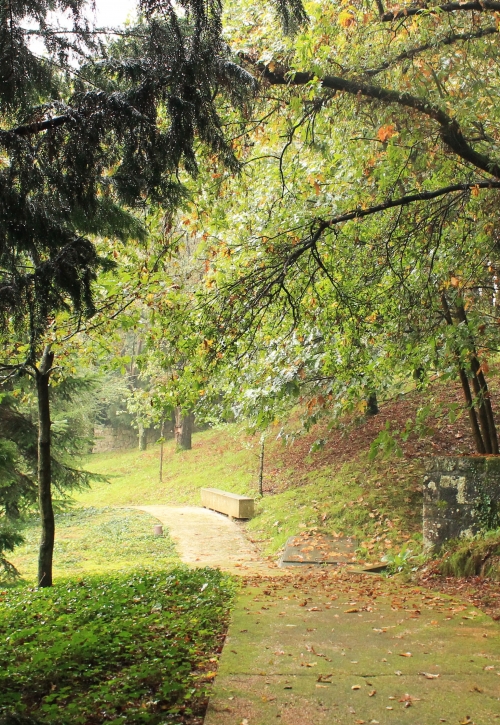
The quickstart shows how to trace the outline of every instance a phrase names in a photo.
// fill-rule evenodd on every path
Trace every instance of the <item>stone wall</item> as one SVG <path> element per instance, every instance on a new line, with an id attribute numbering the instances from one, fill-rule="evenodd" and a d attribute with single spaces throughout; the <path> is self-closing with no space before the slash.
<path id="1" fill-rule="evenodd" d="M 96 426 L 94 430 L 95 441 L 92 453 L 98 453 L 119 450 L 129 449 L 138 447 L 138 435 L 137 431 L 131 428 L 104 426 Z M 146 430 L 147 446 L 154 444 L 160 438 L 160 431 L 153 429 Z"/>
<path id="2" fill-rule="evenodd" d="M 500 456 L 480 456 L 456 457 L 435 457 L 427 462 L 423 490 L 424 497 L 423 514 L 423 531 L 424 547 L 427 551 L 437 549 L 447 540 L 461 538 L 473 535 L 479 531 L 481 519 L 484 514 L 484 508 L 491 501 L 500 502 Z"/>

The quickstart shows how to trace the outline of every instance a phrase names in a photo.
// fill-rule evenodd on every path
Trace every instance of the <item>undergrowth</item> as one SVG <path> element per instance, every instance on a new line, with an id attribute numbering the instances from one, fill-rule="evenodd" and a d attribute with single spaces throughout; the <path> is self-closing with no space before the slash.
<path id="1" fill-rule="evenodd" d="M 85 725 L 151 725 L 171 723 L 197 722 L 206 702 L 207 688 L 214 675 L 214 663 L 221 646 L 234 584 L 230 577 L 212 569 L 189 570 L 181 566 L 166 573 L 148 572 L 68 580 L 51 589 L 17 589 L 0 592 L 0 719 L 33 716 L 42 723 Z"/>
<path id="2" fill-rule="evenodd" d="M 439 572 L 445 576 L 467 577 L 480 575 L 500 581 L 500 528 L 496 530 L 484 533 L 473 538 L 462 541 L 449 542 L 439 564 Z"/>

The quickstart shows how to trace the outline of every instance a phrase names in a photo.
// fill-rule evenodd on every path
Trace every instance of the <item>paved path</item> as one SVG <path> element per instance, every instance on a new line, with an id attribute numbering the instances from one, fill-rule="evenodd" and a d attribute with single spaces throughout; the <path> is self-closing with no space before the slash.
<path id="1" fill-rule="evenodd" d="M 176 544 L 182 561 L 190 565 L 202 567 L 207 566 L 216 567 L 232 573 L 249 574 L 280 574 L 280 570 L 271 562 L 263 561 L 256 548 L 242 533 L 242 524 L 232 521 L 224 515 L 199 507 L 177 507 L 156 505 L 133 507 L 144 511 L 155 517 L 167 527 L 170 535 Z"/>
<path id="2" fill-rule="evenodd" d="M 482 612 L 459 601 L 389 579 L 339 570 L 279 569 L 261 559 L 254 545 L 245 537 L 241 525 L 209 510 L 194 507 L 136 506 L 166 524 L 184 562 L 194 566 L 213 566 L 245 577 L 233 613 L 204 725 L 441 725 L 500 725 L 500 626 Z"/>
<path id="3" fill-rule="evenodd" d="M 500 636 L 498 624 L 479 611 L 449 598 L 367 575 L 329 574 L 312 579 L 294 574 L 290 581 L 275 579 L 245 584 L 234 609 L 204 725 L 354 725 L 358 724 L 403 725 L 493 725 L 500 722 Z"/>

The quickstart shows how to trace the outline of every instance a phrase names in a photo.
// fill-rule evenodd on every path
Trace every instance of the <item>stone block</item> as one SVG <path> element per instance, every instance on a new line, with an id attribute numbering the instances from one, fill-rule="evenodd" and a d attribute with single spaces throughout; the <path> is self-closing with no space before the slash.
<path id="1" fill-rule="evenodd" d="M 424 548 L 428 551 L 437 549 L 448 540 L 471 536 L 479 531 L 478 511 L 484 496 L 488 496 L 491 500 L 500 502 L 500 457 L 485 456 L 457 457 L 446 456 L 427 461 L 423 487 L 424 502 L 423 511 L 423 526 Z"/>
<path id="2" fill-rule="evenodd" d="M 206 508 L 222 513 L 234 518 L 243 519 L 248 519 L 253 517 L 254 513 L 254 499 L 213 488 L 201 488 L 201 495 L 202 505 Z"/>

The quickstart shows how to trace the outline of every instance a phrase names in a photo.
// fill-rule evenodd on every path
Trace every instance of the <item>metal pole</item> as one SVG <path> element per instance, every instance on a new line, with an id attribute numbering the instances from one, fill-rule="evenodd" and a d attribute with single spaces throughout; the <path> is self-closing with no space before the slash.
<path id="1" fill-rule="evenodd" d="M 264 451 L 265 437 L 262 433 L 261 440 L 260 458 L 259 479 L 259 492 L 260 496 L 263 496 L 263 479 L 264 457 Z"/>
<path id="2" fill-rule="evenodd" d="M 161 427 L 161 431 L 160 456 L 159 481 L 162 482 L 162 478 L 163 458 L 164 434 L 164 421 L 162 421 Z"/>

